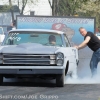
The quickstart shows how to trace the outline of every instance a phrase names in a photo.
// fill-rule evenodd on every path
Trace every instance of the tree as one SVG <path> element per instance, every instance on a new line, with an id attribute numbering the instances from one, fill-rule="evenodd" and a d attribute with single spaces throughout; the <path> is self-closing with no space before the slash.
<path id="1" fill-rule="evenodd" d="M 2 9 L 1 11 L 2 11 L 6 10 L 4 11 L 10 10 L 11 11 L 12 19 L 13 22 L 14 18 L 14 13 L 13 8 L 13 4 L 16 4 L 18 6 L 19 10 L 19 14 L 22 15 L 24 14 L 24 10 L 26 6 L 27 5 L 31 6 L 35 4 L 38 0 L 7 0 L 9 1 L 5 3 L 5 0 L 3 0 L 3 1 L 5 5 Z M 9 4 L 9 5 L 8 6 L 8 4 Z"/>
<path id="2" fill-rule="evenodd" d="M 17 4 L 18 2 L 18 6 L 20 9 L 20 4 L 22 5 L 20 11 L 20 15 L 23 15 L 23 12 L 28 1 L 29 0 L 23 0 L 20 2 L 20 0 L 18 0 Z"/>
<path id="3" fill-rule="evenodd" d="M 51 0 L 48 0 L 49 3 L 52 10 L 52 15 L 55 16 L 59 16 L 57 15 L 62 16 L 72 16 L 76 14 L 77 13 L 77 9 L 79 9 L 82 2 L 86 2 L 88 0 L 52 0 L 52 3 Z"/>
<path id="4" fill-rule="evenodd" d="M 9 4 L 12 17 L 12 21 L 14 21 L 14 15 L 12 7 L 12 3 L 11 0 L 9 0 Z"/>
<path id="5" fill-rule="evenodd" d="M 58 15 L 59 7 L 59 1 L 61 0 L 52 0 L 52 3 L 51 0 L 48 0 L 49 3 L 52 10 L 52 16 L 57 16 Z"/>
<path id="6" fill-rule="evenodd" d="M 76 14 L 76 8 L 78 8 L 79 4 L 79 0 L 60 0 L 59 7 L 59 15 L 68 16 L 74 16 L 72 15 Z"/>
<path id="7" fill-rule="evenodd" d="M 15 3 L 16 3 L 20 10 L 20 15 L 23 15 L 24 13 L 24 12 L 26 5 L 33 6 L 35 4 L 37 4 L 35 3 L 39 0 L 15 0 L 14 4 Z"/>
<path id="8" fill-rule="evenodd" d="M 76 10 L 83 16 L 92 17 L 96 17 L 96 27 L 100 27 L 100 8 L 99 10 L 100 6 L 100 1 L 98 0 L 89 0 L 84 3 L 82 3 L 80 9 Z"/>

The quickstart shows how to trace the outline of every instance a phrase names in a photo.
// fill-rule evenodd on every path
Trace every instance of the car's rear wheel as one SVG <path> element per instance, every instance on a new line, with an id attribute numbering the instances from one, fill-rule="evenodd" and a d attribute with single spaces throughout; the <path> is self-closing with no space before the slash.
<path id="1" fill-rule="evenodd" d="M 56 77 L 56 86 L 59 87 L 64 87 L 64 81 L 65 73 L 61 74 L 58 74 Z"/>
<path id="2" fill-rule="evenodd" d="M 3 77 L 4 76 L 0 75 L 0 86 L 3 82 Z"/>

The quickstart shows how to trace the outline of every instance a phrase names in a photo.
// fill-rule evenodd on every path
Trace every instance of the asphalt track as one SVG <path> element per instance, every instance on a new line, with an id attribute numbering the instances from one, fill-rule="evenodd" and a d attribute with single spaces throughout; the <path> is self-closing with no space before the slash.
<path id="1" fill-rule="evenodd" d="M 80 57 L 80 61 L 78 67 L 78 79 L 73 79 L 67 76 L 65 79 L 65 86 L 63 87 L 56 87 L 55 84 L 55 80 L 51 81 L 48 81 L 40 79 L 34 79 L 34 81 L 26 80 L 7 79 L 4 79 L 4 83 L 0 87 L 0 99 L 3 100 L 100 100 L 100 78 L 99 71 L 100 69 L 98 64 L 98 75 L 93 78 L 91 78 L 91 72 L 89 66 L 90 57 L 84 58 L 84 56 Z"/>

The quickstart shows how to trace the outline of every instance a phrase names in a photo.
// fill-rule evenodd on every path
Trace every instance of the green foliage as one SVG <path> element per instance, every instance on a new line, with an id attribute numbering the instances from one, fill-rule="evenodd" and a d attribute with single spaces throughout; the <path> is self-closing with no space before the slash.
<path id="1" fill-rule="evenodd" d="M 50 1 L 51 0 L 48 0 L 50 5 L 52 9 L 52 15 L 57 16 L 57 15 L 62 16 L 72 16 L 76 14 L 77 12 L 77 8 L 78 10 L 81 6 L 81 3 L 84 2 L 84 3 L 88 1 L 89 0 L 53 0 L 53 2 L 52 7 Z"/>
<path id="2" fill-rule="evenodd" d="M 55 16 L 75 16 L 76 13 L 78 16 L 87 17 L 96 17 L 96 26 L 99 27 L 100 27 L 100 0 L 53 0 L 53 4 L 51 6 L 50 0 L 48 0 L 50 5 L 52 9 L 52 15 Z"/>
<path id="3" fill-rule="evenodd" d="M 80 16 L 94 17 L 96 17 L 96 27 L 100 27 L 100 22 L 99 24 L 100 20 L 100 1 L 98 0 L 87 0 L 87 1 L 82 3 L 80 8 L 77 10 Z"/>
<path id="4" fill-rule="evenodd" d="M 11 6 L 7 5 L 2 5 L 4 6 L 0 6 L 0 12 L 6 12 L 10 10 Z"/>

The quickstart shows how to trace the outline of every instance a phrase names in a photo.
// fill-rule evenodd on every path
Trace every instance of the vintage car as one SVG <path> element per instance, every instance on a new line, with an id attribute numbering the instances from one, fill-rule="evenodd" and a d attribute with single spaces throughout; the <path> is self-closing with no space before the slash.
<path id="1" fill-rule="evenodd" d="M 37 29 L 17 29 L 15 30 L 11 30 L 5 38 L 3 42 L 0 47 L 0 85 L 3 81 L 3 77 L 8 78 L 15 77 L 19 78 L 36 77 L 47 77 L 45 78 L 52 77 L 49 79 L 56 79 L 56 86 L 64 87 L 64 80 L 66 75 L 69 74 L 73 77 L 75 78 L 77 77 L 77 73 L 78 55 L 78 51 L 76 48 L 72 47 L 65 33 L 60 31 L 53 30 Z"/>

